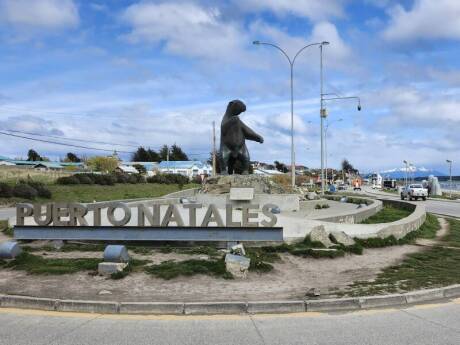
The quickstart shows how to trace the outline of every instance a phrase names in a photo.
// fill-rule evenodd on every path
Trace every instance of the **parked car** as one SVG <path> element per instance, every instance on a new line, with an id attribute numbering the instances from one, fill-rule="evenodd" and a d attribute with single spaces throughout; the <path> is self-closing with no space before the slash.
<path id="1" fill-rule="evenodd" d="M 428 195 L 428 189 L 424 188 L 422 184 L 412 184 L 407 186 L 406 186 L 401 189 L 401 200 L 403 200 L 407 198 L 407 200 L 417 200 L 421 197 L 425 201 Z"/>
<path id="2" fill-rule="evenodd" d="M 339 184 L 338 189 L 339 190 L 347 190 L 348 186 L 348 185 L 341 183 L 343 184 Z"/>

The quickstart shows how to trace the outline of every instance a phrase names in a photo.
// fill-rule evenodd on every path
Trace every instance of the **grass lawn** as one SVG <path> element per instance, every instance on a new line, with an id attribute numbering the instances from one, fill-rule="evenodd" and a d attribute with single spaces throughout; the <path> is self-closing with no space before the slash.
<path id="1" fill-rule="evenodd" d="M 166 261 L 159 264 L 148 267 L 144 270 L 148 273 L 167 280 L 175 278 L 181 275 L 186 276 L 192 276 L 198 274 L 202 274 L 209 275 L 226 279 L 232 279 L 233 277 L 230 273 L 226 271 L 226 266 L 223 258 L 211 261 L 194 259 L 178 262 L 170 261 Z"/>
<path id="2" fill-rule="evenodd" d="M 117 184 L 112 186 L 98 185 L 59 185 L 53 184 L 47 185 L 52 193 L 52 199 L 46 199 L 38 198 L 34 201 L 43 202 L 53 202 L 57 201 L 68 202 L 82 202 L 105 201 L 125 199 L 147 198 L 152 197 L 158 197 L 181 190 L 177 184 L 162 184 L 144 183 L 142 184 Z M 24 202 L 30 202 L 30 200 L 15 198 L 0 198 L 0 204 L 5 203 Z M 198 186 L 195 184 L 183 185 L 183 189 L 193 188 Z"/>
<path id="3" fill-rule="evenodd" d="M 13 260 L 8 262 L 0 259 L 0 267 L 16 270 L 23 270 L 30 274 L 69 274 L 81 271 L 97 271 L 98 264 L 104 260 L 100 259 L 95 259 L 91 258 L 83 259 L 48 259 L 25 252 L 24 252 Z"/>
<path id="4" fill-rule="evenodd" d="M 350 290 L 343 293 L 345 295 L 356 296 L 399 292 L 415 290 L 425 288 L 432 288 L 456 284 L 460 284 L 460 249 L 450 248 L 446 248 L 443 246 L 456 247 L 460 247 L 460 220 L 449 219 L 450 229 L 450 233 L 439 241 L 439 246 L 427 248 L 420 252 L 407 255 L 401 264 L 385 268 L 377 277 L 374 281 L 368 281 L 356 282 L 350 286 Z"/>
<path id="5" fill-rule="evenodd" d="M 408 216 L 413 212 L 405 209 L 397 208 L 388 205 L 384 205 L 382 210 L 372 216 L 361 222 L 361 224 L 367 224 L 388 223 L 393 222 L 399 220 Z"/>

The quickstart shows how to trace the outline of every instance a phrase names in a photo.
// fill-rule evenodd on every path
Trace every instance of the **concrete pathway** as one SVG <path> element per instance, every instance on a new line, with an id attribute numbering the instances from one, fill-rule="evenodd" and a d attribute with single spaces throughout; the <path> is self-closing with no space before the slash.
<path id="1" fill-rule="evenodd" d="M 323 344 L 334 345 L 338 344 L 355 345 L 367 344 L 380 345 L 403 345 L 407 344 L 428 345 L 458 345 L 460 338 L 460 299 L 439 304 L 422 305 L 401 309 L 385 309 L 355 312 L 343 314 L 304 313 L 284 315 L 226 316 L 134 316 L 66 313 L 21 310 L 15 309 L 0 309 L 0 345 L 46 344 L 73 345 L 93 344 L 104 345 L 130 344 L 181 345 L 192 344 L 209 345 L 237 344 L 241 345 L 276 344 L 288 345 Z"/>

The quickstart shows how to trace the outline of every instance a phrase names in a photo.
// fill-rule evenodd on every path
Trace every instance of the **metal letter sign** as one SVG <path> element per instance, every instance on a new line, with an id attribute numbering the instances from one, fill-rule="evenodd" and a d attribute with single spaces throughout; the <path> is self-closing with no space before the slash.
<path id="1" fill-rule="evenodd" d="M 16 212 L 17 219 L 14 234 L 15 239 L 22 240 L 82 240 L 125 241 L 283 241 L 283 229 L 275 226 L 278 218 L 271 211 L 277 205 L 267 204 L 260 209 L 259 205 L 247 204 L 242 206 L 242 221 L 235 221 L 234 217 L 233 206 L 227 203 L 225 210 L 219 210 L 215 205 L 189 204 L 180 205 L 187 212 L 181 212 L 176 204 L 164 205 L 155 204 L 148 206 L 144 204 L 136 205 L 136 211 L 126 204 L 118 202 L 101 205 L 87 205 L 75 203 L 51 203 L 42 205 L 18 204 Z M 137 214 L 137 226 L 128 225 L 132 218 L 132 214 Z M 197 210 L 203 208 L 205 212 L 202 219 L 198 219 Z M 109 225 L 102 225 L 104 211 Z M 91 211 L 92 215 L 92 224 L 85 218 Z M 259 222 L 259 211 L 265 218 Z M 167 209 L 162 216 L 161 206 Z"/>

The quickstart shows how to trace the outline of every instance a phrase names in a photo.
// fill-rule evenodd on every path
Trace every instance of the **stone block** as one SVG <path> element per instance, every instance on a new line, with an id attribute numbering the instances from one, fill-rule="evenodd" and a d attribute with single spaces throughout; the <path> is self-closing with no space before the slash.
<path id="1" fill-rule="evenodd" d="M 337 243 L 338 243 L 342 244 L 346 246 L 350 246 L 355 244 L 355 242 L 352 237 L 351 237 L 344 232 L 342 231 L 338 231 L 334 232 L 331 232 L 331 234 Z"/>
<path id="2" fill-rule="evenodd" d="M 429 301 L 439 300 L 444 298 L 444 291 L 441 289 L 429 289 L 427 290 L 422 290 L 409 293 L 408 293 L 404 295 L 408 304 Z"/>
<path id="3" fill-rule="evenodd" d="M 126 263 L 105 262 L 103 262 L 98 264 L 98 272 L 100 275 L 104 275 L 109 276 L 112 274 L 116 273 L 121 272 L 126 268 L 128 264 Z"/>
<path id="4" fill-rule="evenodd" d="M 184 303 L 164 302 L 124 302 L 120 304 L 120 314 L 146 314 L 155 315 L 153 314 L 162 315 L 168 314 L 171 315 L 179 315 L 184 313 Z"/>
<path id="5" fill-rule="evenodd" d="M 62 249 L 62 248 L 65 244 L 63 240 L 54 240 L 52 241 L 51 242 L 51 243 L 54 249 L 58 250 Z"/>
<path id="6" fill-rule="evenodd" d="M 306 310 L 304 301 L 279 301 L 281 302 L 273 301 L 263 301 L 259 302 L 248 302 L 248 312 L 253 314 L 258 313 L 294 313 L 305 312 Z"/>
<path id="7" fill-rule="evenodd" d="M 244 302 L 197 302 L 195 303 L 185 303 L 184 313 L 187 315 L 201 315 L 232 314 L 241 314 L 246 313 L 247 308 L 247 304 Z"/>
<path id="8" fill-rule="evenodd" d="M 310 240 L 314 242 L 319 242 L 323 244 L 326 248 L 328 248 L 334 245 L 330 239 L 329 238 L 329 234 L 325 229 L 323 225 L 322 225 L 313 229 L 310 233 Z"/>
<path id="9" fill-rule="evenodd" d="M 128 262 L 130 258 L 127 250 L 125 246 L 121 245 L 109 245 L 105 248 L 104 253 L 104 261 L 109 262 Z"/>
<path id="10" fill-rule="evenodd" d="M 371 308 L 402 305 L 406 304 L 406 299 L 404 295 L 398 294 L 393 294 L 395 295 L 375 296 L 365 297 L 358 299 L 362 309 Z"/>
<path id="11" fill-rule="evenodd" d="M 230 200 L 235 201 L 241 200 L 248 201 L 253 200 L 254 198 L 254 188 L 239 188 L 234 187 L 230 188 Z"/>
<path id="12" fill-rule="evenodd" d="M 318 196 L 316 192 L 309 192 L 306 197 L 307 197 L 308 200 L 314 200 L 318 199 Z"/>
<path id="13" fill-rule="evenodd" d="M 41 298 L 24 296 L 4 295 L 1 300 L 1 306 L 4 307 L 16 308 L 31 309 L 48 310 L 52 311 L 55 310 L 56 304 L 56 300 L 47 298 Z"/>
<path id="14" fill-rule="evenodd" d="M 456 297 L 460 296 L 460 284 L 456 285 L 453 285 L 446 287 L 442 289 L 443 291 L 444 297 L 448 298 L 452 297 Z"/>
<path id="15" fill-rule="evenodd" d="M 57 306 L 57 311 L 74 312 L 99 313 L 110 314 L 114 314 L 118 313 L 119 306 L 117 302 L 95 301 L 73 300 L 59 300 Z"/>
<path id="16" fill-rule="evenodd" d="M 342 299 L 332 299 L 314 300 L 310 300 L 306 301 L 307 312 L 314 311 L 330 311 L 351 310 L 360 309 L 360 304 L 358 298 L 346 298 Z"/>
<path id="17" fill-rule="evenodd" d="M 246 252 L 244 248 L 243 244 L 239 243 L 241 244 L 237 244 L 231 247 L 231 253 L 236 255 L 245 256 L 246 254 Z"/>
<path id="18" fill-rule="evenodd" d="M 250 265 L 250 259 L 246 257 L 237 255 L 229 254 L 225 255 L 226 270 L 230 273 L 235 277 L 244 279 L 247 277 L 247 273 Z"/>
<path id="19" fill-rule="evenodd" d="M 22 250 L 18 242 L 12 241 L 8 241 L 0 244 L 0 258 L 3 259 L 13 259 L 16 257 L 20 254 L 21 254 Z"/>

